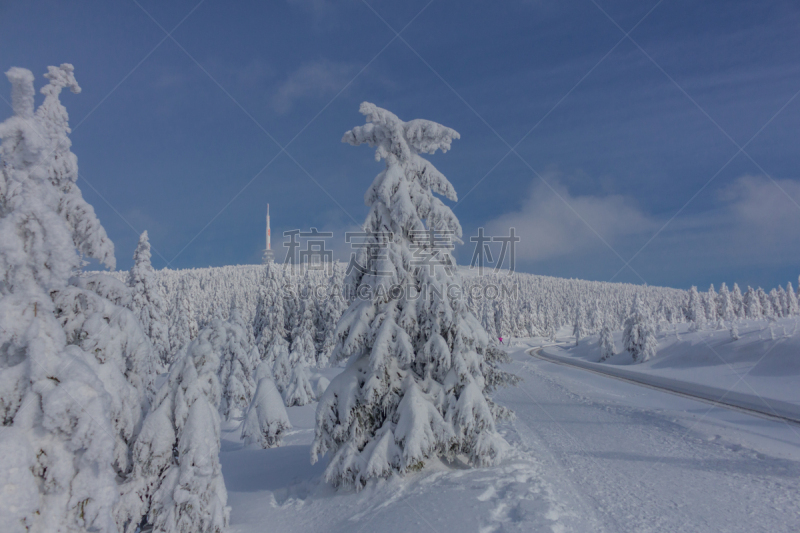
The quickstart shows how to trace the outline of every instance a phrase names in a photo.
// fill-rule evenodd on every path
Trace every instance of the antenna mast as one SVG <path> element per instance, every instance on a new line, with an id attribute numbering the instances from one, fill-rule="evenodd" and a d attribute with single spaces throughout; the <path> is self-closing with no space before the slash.
<path id="1" fill-rule="evenodd" d="M 269 204 L 267 204 L 266 225 L 266 248 L 263 253 L 262 258 L 262 264 L 267 264 L 274 261 L 274 255 L 271 249 L 271 236 L 270 223 Z"/>

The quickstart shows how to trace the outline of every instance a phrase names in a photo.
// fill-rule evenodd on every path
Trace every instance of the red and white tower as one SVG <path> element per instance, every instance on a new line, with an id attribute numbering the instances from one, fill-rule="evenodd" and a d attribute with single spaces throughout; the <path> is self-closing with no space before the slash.
<path id="1" fill-rule="evenodd" d="M 273 251 L 271 249 L 271 236 L 270 225 L 269 204 L 267 205 L 266 224 L 266 248 L 263 253 L 262 258 L 262 263 L 266 264 L 274 261 L 274 257 Z"/>

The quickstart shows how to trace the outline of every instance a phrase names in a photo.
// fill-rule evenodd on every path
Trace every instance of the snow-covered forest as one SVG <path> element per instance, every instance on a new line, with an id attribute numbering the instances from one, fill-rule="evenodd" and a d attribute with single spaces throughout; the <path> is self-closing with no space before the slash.
<path id="1" fill-rule="evenodd" d="M 723 281 L 717 290 L 713 285 L 706 291 L 678 289 L 549 277 L 517 272 L 492 273 L 479 276 L 467 267 L 462 267 L 463 299 L 488 332 L 497 337 L 549 337 L 566 325 L 571 328 L 578 322 L 581 337 L 597 333 L 606 325 L 612 330 L 622 330 L 638 296 L 654 326 L 696 322 L 703 328 L 729 328 L 739 319 L 767 320 L 800 315 L 797 295 L 791 280 L 784 286 L 768 289 L 746 287 L 743 291 L 735 282 L 730 289 Z M 311 324 L 313 338 L 321 339 L 335 326 L 343 309 L 342 303 L 328 309 L 328 300 L 341 298 L 346 264 L 334 262 L 326 270 L 308 269 L 301 265 L 283 264 L 231 266 L 211 268 L 153 271 L 164 306 L 165 317 L 176 317 L 182 314 L 197 328 L 216 316 L 227 318 L 232 307 L 237 307 L 246 323 L 255 325 L 259 304 L 270 291 L 279 295 L 284 308 L 284 327 L 290 344 L 295 325 L 290 322 L 293 312 L 306 300 L 314 318 Z M 123 281 L 128 279 L 127 272 L 110 272 L 111 276 Z M 281 282 L 269 284 L 270 272 Z"/>
<path id="2" fill-rule="evenodd" d="M 700 291 L 554 278 L 521 273 L 479 274 L 456 265 L 449 251 L 428 249 L 420 231 L 446 231 L 461 237 L 461 225 L 443 199 L 456 200 L 454 186 L 422 155 L 448 151 L 458 132 L 427 120 L 406 121 L 368 102 L 360 106 L 367 123 L 345 132 L 345 143 L 370 146 L 386 165 L 368 189 L 366 231 L 371 235 L 359 258 L 365 269 L 348 272 L 345 264 L 334 263 L 321 270 L 285 264 L 157 271 L 152 268 L 148 235 L 144 232 L 135 251 L 117 251 L 77 185 L 77 158 L 71 151 L 67 111 L 58 98 L 63 89 L 80 92 L 71 64 L 48 69 L 43 104 L 34 109 L 34 78 L 30 70 L 10 69 L 14 115 L 0 125 L 0 243 L 0 411 L 4 420 L 0 436 L 0 519 L 8 532 L 94 531 L 109 532 L 223 532 L 229 529 L 231 512 L 222 464 L 223 434 L 251 450 L 273 449 L 297 435 L 289 409 L 314 408 L 313 441 L 306 442 L 307 460 L 324 464 L 314 481 L 342 494 L 381 486 L 375 481 L 414 475 L 431 465 L 458 464 L 458 468 L 497 467 L 519 458 L 520 449 L 506 428 L 515 408 L 496 399 L 497 390 L 520 384 L 506 349 L 523 339 L 563 340 L 566 327 L 570 343 L 592 342 L 607 361 L 639 363 L 658 358 L 658 335 L 727 330 L 735 343 L 742 323 L 750 333 L 760 321 L 766 326 L 800 316 L 797 295 L 791 283 L 770 289 L 721 285 Z M 129 272 L 84 271 L 86 257 L 114 270 L 116 253 L 131 253 L 135 263 Z M 442 263 L 439 269 L 416 268 L 410 258 L 421 249 Z M 366 286 L 385 288 L 365 298 L 358 296 Z"/>

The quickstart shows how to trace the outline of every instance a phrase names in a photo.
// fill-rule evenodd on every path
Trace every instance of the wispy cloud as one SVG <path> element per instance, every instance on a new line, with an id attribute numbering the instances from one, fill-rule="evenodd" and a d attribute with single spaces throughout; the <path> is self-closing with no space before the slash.
<path id="1" fill-rule="evenodd" d="M 353 65 L 346 63 L 341 63 L 321 60 L 303 64 L 289 75 L 278 87 L 272 98 L 272 106 L 277 113 L 282 114 L 288 113 L 299 100 L 329 95 L 341 90 L 349 80 L 349 76 L 353 71 Z"/>

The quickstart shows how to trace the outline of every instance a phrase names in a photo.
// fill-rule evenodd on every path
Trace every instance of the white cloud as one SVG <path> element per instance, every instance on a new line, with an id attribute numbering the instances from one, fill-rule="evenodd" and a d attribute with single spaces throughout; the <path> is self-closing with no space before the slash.
<path id="1" fill-rule="evenodd" d="M 789 180 L 774 181 L 762 176 L 743 176 L 716 191 L 711 207 L 701 212 L 684 211 L 647 245 L 637 261 L 654 262 L 665 267 L 694 264 L 726 264 L 738 267 L 776 265 L 800 262 L 800 182 Z M 599 250 L 607 250 L 605 242 L 627 259 L 649 240 L 667 221 L 672 212 L 658 217 L 640 210 L 633 199 L 621 195 L 598 196 L 574 196 L 551 176 L 546 176 L 556 192 L 537 180 L 532 186 L 525 201 L 520 209 L 497 218 L 486 224 L 487 235 L 507 235 L 509 227 L 514 227 L 521 239 L 516 248 L 517 260 L 528 264 L 548 260 L 581 261 Z"/>
<path id="2" fill-rule="evenodd" d="M 297 101 L 303 99 L 311 97 L 320 97 L 325 95 L 334 94 L 343 88 L 349 80 L 349 76 L 352 72 L 353 66 L 346 63 L 339 63 L 324 60 L 306 63 L 290 74 L 278 87 L 272 98 L 272 107 L 280 114 L 288 113 Z"/>
<path id="3" fill-rule="evenodd" d="M 522 207 L 517 211 L 506 214 L 488 223 L 486 229 L 488 235 L 507 235 L 512 226 L 521 239 L 516 248 L 517 259 L 524 261 L 538 261 L 578 253 L 590 252 L 600 248 L 606 248 L 604 241 L 613 247 L 620 239 L 656 230 L 656 223 L 640 211 L 632 199 L 619 195 L 597 196 L 574 196 L 550 176 L 546 176 L 552 189 L 538 179 L 534 182 Z"/>

